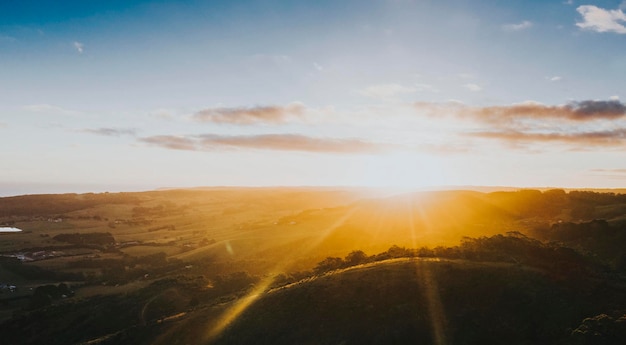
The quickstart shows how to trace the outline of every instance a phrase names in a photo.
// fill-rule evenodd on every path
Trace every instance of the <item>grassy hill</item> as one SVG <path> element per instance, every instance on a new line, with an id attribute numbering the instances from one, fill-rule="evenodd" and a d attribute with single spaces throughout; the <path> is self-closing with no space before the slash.
<path id="1" fill-rule="evenodd" d="M 388 260 L 335 271 L 261 294 L 244 296 L 239 300 L 211 308 L 198 310 L 160 329 L 159 336 L 143 341 L 165 344 L 501 344 L 619 344 L 626 340 L 626 324 L 614 322 L 623 314 L 613 308 L 626 302 L 626 290 L 606 285 L 591 276 L 556 277 L 553 272 L 515 264 L 475 262 L 463 260 L 407 259 Z M 214 315 L 230 315 L 231 308 L 237 309 L 237 303 L 246 298 L 254 299 L 232 322 L 217 334 L 211 332 L 220 322 Z M 605 315 L 610 324 L 592 331 L 594 316 Z M 131 336 L 127 334 L 109 340 L 114 342 Z"/>

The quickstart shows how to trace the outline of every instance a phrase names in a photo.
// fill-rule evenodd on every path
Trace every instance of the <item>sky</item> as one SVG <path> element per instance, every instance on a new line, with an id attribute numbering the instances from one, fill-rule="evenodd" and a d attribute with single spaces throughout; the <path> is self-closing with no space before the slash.
<path id="1" fill-rule="evenodd" d="M 167 187 L 219 186 L 376 186 L 381 187 L 484 186 L 625 188 L 626 182 L 626 1 L 371 0 L 293 1 L 60 1 L 2 0 L 0 4 L 0 195 L 70 192 L 142 190 Z"/>

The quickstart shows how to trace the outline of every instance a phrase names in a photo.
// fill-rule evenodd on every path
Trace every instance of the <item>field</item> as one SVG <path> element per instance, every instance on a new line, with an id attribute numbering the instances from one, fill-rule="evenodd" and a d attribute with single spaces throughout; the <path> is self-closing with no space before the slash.
<path id="1" fill-rule="evenodd" d="M 0 234 L 1 323 L 7 344 L 140 343 L 304 343 L 316 336 L 320 343 L 387 343 L 391 342 L 460 343 L 491 342 L 508 334 L 514 343 L 570 343 L 572 334 L 587 319 L 607 315 L 616 325 L 605 332 L 610 339 L 623 340 L 620 310 L 626 310 L 626 260 L 625 195 L 590 191 L 536 190 L 506 191 L 447 191 L 393 194 L 372 190 L 341 188 L 210 188 L 126 193 L 38 195 L 0 198 L 0 226 L 18 227 L 23 232 Z M 480 297 L 496 290 L 494 302 Z M 463 322 L 471 314 L 475 317 L 471 327 Z M 32 321 L 55 319 L 53 323 L 43 324 Z"/>

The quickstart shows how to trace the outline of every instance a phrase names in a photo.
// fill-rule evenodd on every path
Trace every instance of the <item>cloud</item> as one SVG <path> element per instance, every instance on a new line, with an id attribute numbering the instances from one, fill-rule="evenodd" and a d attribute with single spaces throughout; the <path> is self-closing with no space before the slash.
<path id="1" fill-rule="evenodd" d="M 533 23 L 529 21 L 525 20 L 520 23 L 516 24 L 506 24 L 502 26 L 503 29 L 507 31 L 520 31 L 528 29 L 532 27 Z"/>
<path id="2" fill-rule="evenodd" d="M 568 5 L 573 5 L 573 0 L 567 0 L 562 3 Z"/>
<path id="3" fill-rule="evenodd" d="M 470 83 L 463 85 L 465 88 L 473 92 L 477 92 L 482 91 L 482 87 L 476 84 Z"/>
<path id="4" fill-rule="evenodd" d="M 190 138 L 178 136 L 166 135 L 160 135 L 158 136 L 154 136 L 138 139 L 142 142 L 153 145 L 169 149 L 178 150 L 198 150 L 197 144 L 195 140 Z"/>
<path id="5" fill-rule="evenodd" d="M 598 120 L 613 120 L 626 118 L 626 104 L 619 101 L 619 99 L 612 98 L 608 100 L 594 100 L 574 101 L 564 105 L 545 105 L 534 102 L 528 102 L 504 106 L 471 107 L 459 102 L 436 103 L 426 102 L 417 102 L 413 105 L 418 112 L 433 116 L 438 116 L 445 114 L 492 124 L 509 124 L 521 120 L 541 120 L 554 119 L 567 121 L 582 122 Z"/>
<path id="6" fill-rule="evenodd" d="M 228 136 L 212 134 L 190 136 L 154 136 L 140 139 L 141 142 L 170 149 L 183 150 L 206 151 L 229 149 L 253 149 L 287 151 L 294 151 L 324 153 L 374 153 L 393 149 L 394 145 L 382 143 L 378 143 L 355 139 L 318 138 L 296 134 L 277 134 Z"/>
<path id="7" fill-rule="evenodd" d="M 338 153 L 348 153 L 371 152 L 380 151 L 385 145 L 354 139 L 343 139 L 315 138 L 307 136 L 294 134 L 270 134 L 266 135 L 236 136 L 205 135 L 201 137 L 201 143 L 203 147 L 208 147 L 223 146 L 245 148 L 257 148 L 275 150 L 300 151 Z"/>
<path id="8" fill-rule="evenodd" d="M 562 80 L 562 77 L 560 76 L 555 76 L 551 77 L 546 77 L 547 80 L 551 82 L 557 82 Z"/>
<path id="9" fill-rule="evenodd" d="M 79 54 L 82 54 L 84 50 L 84 44 L 80 42 L 76 41 L 74 41 L 73 44 L 74 48 L 76 49 Z"/>
<path id="10" fill-rule="evenodd" d="M 368 97 L 382 99 L 394 97 L 404 94 L 414 93 L 418 91 L 418 88 L 414 87 L 409 87 L 398 84 L 393 83 L 385 84 L 372 85 L 359 92 Z"/>
<path id="11" fill-rule="evenodd" d="M 515 144 L 522 143 L 539 143 L 556 142 L 574 145 L 577 149 L 582 150 L 594 147 L 617 147 L 626 145 L 626 128 L 620 128 L 620 129 L 601 131 L 575 132 L 571 133 L 565 132 L 553 132 L 545 133 L 527 132 L 511 130 L 495 131 L 482 131 L 466 133 L 467 136 L 502 140 Z"/>
<path id="12" fill-rule="evenodd" d="M 315 62 L 314 61 L 313 65 L 316 70 L 321 72 L 322 70 L 323 72 L 323 66 L 322 66 L 319 64 Z"/>
<path id="13" fill-rule="evenodd" d="M 469 107 L 461 107 L 459 114 L 462 116 L 471 118 L 490 123 L 509 124 L 521 120 L 534 120 L 557 119 L 575 121 L 579 122 L 597 120 L 612 120 L 626 117 L 626 105 L 618 100 L 599 101 L 593 100 L 587 100 L 578 102 L 572 102 L 565 105 L 549 106 L 536 103 L 526 103 L 508 106 L 496 106 L 475 108 Z"/>
<path id="14" fill-rule="evenodd" d="M 3 122 L 0 122 L 0 128 L 7 128 L 8 126 L 8 124 Z"/>
<path id="15" fill-rule="evenodd" d="M 449 116 L 473 122 L 475 126 L 464 126 L 459 129 L 459 136 L 498 140 L 507 142 L 516 148 L 524 148 L 519 144 L 546 143 L 564 144 L 578 150 L 600 147 L 626 147 L 626 105 L 618 100 L 599 101 L 593 100 L 586 100 L 562 105 L 550 106 L 532 102 L 503 106 L 473 107 L 457 103 L 415 103 L 415 109 L 419 114 L 435 118 L 445 116 Z"/>
<path id="16" fill-rule="evenodd" d="M 622 23 L 626 22 L 626 16 L 620 7 L 620 9 L 612 10 L 607 10 L 591 5 L 586 5 L 577 7 L 577 10 L 582 16 L 583 21 L 575 24 L 583 30 L 587 30 L 599 32 L 612 32 L 622 34 L 626 34 L 626 26 Z"/>
<path id="17" fill-rule="evenodd" d="M 117 137 L 126 135 L 133 136 L 137 133 L 135 129 L 130 129 L 108 128 L 98 128 L 96 129 L 85 129 L 81 130 L 81 132 L 99 135 L 106 136 L 112 136 Z"/>
<path id="18" fill-rule="evenodd" d="M 301 117 L 305 111 L 304 105 L 297 103 L 293 103 L 286 106 L 268 106 L 246 107 L 224 108 L 209 108 L 197 112 L 191 117 L 195 121 L 200 122 L 221 123 L 243 125 L 248 125 L 262 123 L 268 123 L 275 124 L 284 123 L 288 120 L 294 117 Z"/>

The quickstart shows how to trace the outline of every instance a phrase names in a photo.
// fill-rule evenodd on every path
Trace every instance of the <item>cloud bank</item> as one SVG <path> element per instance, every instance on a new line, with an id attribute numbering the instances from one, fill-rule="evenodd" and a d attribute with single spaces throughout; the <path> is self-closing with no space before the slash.
<path id="1" fill-rule="evenodd" d="M 469 108 L 462 111 L 465 115 L 474 117 L 481 120 L 493 123 L 511 122 L 521 119 L 534 119 L 538 120 L 553 119 L 558 119 L 576 121 L 611 120 L 626 117 L 626 105 L 617 100 L 600 101 L 592 100 L 586 100 L 578 102 L 571 102 L 565 105 L 550 106 L 534 103 L 530 103 L 507 106 L 497 106 L 478 108 Z"/>
<path id="2" fill-rule="evenodd" d="M 460 136 L 505 141 L 519 148 L 521 144 L 539 144 L 554 143 L 566 145 L 575 150 L 582 150 L 597 147 L 626 147 L 626 105 L 615 98 L 606 101 L 588 100 L 553 106 L 534 103 L 527 103 L 503 106 L 472 107 L 457 103 L 416 103 L 415 108 L 419 113 L 431 117 L 444 116 L 453 117 L 472 122 L 475 126 L 460 132 Z"/>

